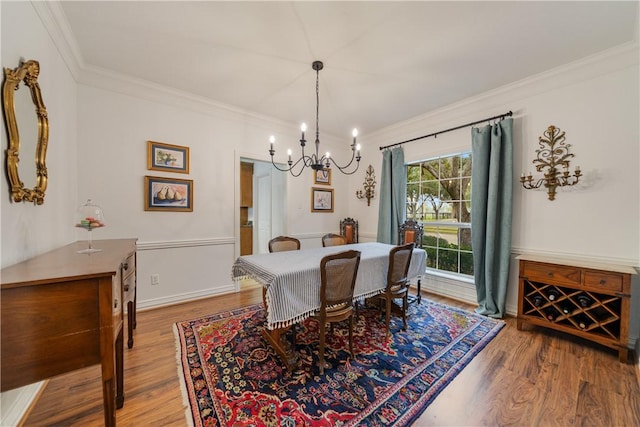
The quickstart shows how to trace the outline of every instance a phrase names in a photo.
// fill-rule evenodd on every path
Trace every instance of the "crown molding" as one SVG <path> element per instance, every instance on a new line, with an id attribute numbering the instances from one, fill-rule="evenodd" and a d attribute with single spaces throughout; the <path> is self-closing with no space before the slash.
<path id="1" fill-rule="evenodd" d="M 420 134 L 424 134 L 426 129 L 434 131 L 444 128 L 455 126 L 461 122 L 477 120 L 477 115 L 488 116 L 502 114 L 509 104 L 534 95 L 595 78 L 596 77 L 638 65 L 639 61 L 640 45 L 636 40 L 612 48 L 497 88 L 398 123 L 370 134 L 365 135 L 370 144 L 383 145 L 391 144 L 400 140 L 405 140 L 413 138 Z M 514 118 L 518 112 L 514 110 Z"/>
<path id="2" fill-rule="evenodd" d="M 51 38 L 67 67 L 75 80 L 78 81 L 81 69 L 84 67 L 84 61 L 79 48 L 60 4 L 58 1 L 30 1 L 33 7 Z"/>

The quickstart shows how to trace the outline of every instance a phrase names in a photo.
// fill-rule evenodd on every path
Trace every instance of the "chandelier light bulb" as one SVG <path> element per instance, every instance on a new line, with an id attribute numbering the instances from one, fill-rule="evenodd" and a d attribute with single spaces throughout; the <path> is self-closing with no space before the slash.
<path id="1" fill-rule="evenodd" d="M 304 140 L 305 142 L 305 131 L 307 130 L 307 126 L 306 123 L 303 122 L 301 125 L 301 144 Z"/>
<path id="2" fill-rule="evenodd" d="M 326 152 L 326 158 L 329 159 L 330 157 L 330 152 Z"/>
<path id="3" fill-rule="evenodd" d="M 269 139 L 270 143 L 270 150 L 273 151 L 274 141 L 275 143 L 275 138 L 272 134 Z"/>
<path id="4" fill-rule="evenodd" d="M 355 127 L 352 132 L 352 135 L 354 138 L 357 137 L 358 133 L 358 131 Z"/>

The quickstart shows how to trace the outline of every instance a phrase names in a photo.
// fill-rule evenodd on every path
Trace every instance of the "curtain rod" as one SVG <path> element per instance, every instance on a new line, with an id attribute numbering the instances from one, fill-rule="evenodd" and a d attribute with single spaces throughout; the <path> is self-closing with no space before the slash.
<path id="1" fill-rule="evenodd" d="M 437 137 L 437 135 L 460 129 L 466 127 L 492 120 L 501 119 L 512 116 L 513 115 L 512 111 L 507 111 L 509 112 L 503 114 L 481 120 L 476 121 L 441 131 L 418 137 L 408 140 L 400 142 L 385 146 L 379 147 L 380 150 L 396 146 L 415 141 L 421 139 L 427 138 L 432 136 Z"/>

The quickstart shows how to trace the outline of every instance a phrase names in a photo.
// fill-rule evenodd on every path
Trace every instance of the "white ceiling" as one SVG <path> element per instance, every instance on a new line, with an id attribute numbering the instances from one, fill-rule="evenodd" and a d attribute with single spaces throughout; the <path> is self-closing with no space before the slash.
<path id="1" fill-rule="evenodd" d="M 306 122 L 312 130 L 315 119 L 315 74 L 310 65 L 315 60 L 322 60 L 326 66 L 320 73 L 320 130 L 337 136 L 348 135 L 354 125 L 366 134 L 446 105 L 637 39 L 639 1 L 534 2 L 382 1 L 293 2 L 203 1 L 64 1 L 62 7 L 81 53 L 80 64 L 109 70 L 202 96 L 212 100 L 293 123 Z"/>

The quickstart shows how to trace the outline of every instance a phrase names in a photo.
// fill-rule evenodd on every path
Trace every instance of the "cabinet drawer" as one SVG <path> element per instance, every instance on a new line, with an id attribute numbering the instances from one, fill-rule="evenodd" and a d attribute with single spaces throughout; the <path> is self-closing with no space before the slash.
<path id="1" fill-rule="evenodd" d="M 600 288 L 613 291 L 622 291 L 622 278 L 620 275 L 614 274 L 587 271 L 585 274 L 585 286 Z"/>
<path id="2" fill-rule="evenodd" d="M 581 285 L 581 269 L 576 267 L 540 263 L 526 262 L 523 271 L 522 276 L 532 280 L 542 281 L 546 283 L 555 284 Z"/>

